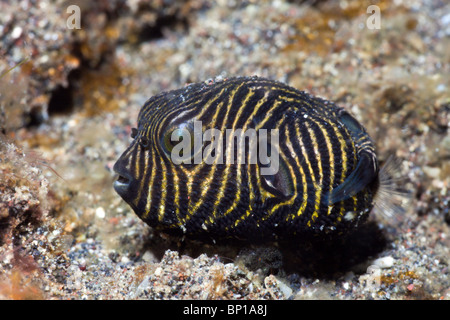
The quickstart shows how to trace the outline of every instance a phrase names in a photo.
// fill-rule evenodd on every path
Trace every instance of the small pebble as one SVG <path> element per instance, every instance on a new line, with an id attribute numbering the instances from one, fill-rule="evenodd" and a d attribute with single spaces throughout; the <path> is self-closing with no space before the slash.
<path id="1" fill-rule="evenodd" d="M 105 211 L 102 207 L 98 207 L 96 210 L 96 217 L 101 219 L 105 218 L 105 214 L 106 215 Z"/>
<path id="2" fill-rule="evenodd" d="M 16 39 L 20 37 L 22 33 L 22 28 L 18 26 L 16 26 L 13 30 L 11 34 L 11 37 L 14 39 Z"/>
<path id="3" fill-rule="evenodd" d="M 392 256 L 387 256 L 375 260 L 374 262 L 373 260 L 373 265 L 375 265 L 383 269 L 387 268 L 391 268 L 393 265 L 395 260 L 394 259 Z"/>

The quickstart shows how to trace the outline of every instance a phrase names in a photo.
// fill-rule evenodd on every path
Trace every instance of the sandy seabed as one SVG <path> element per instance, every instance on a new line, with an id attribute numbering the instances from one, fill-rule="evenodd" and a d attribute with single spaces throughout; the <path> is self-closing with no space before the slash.
<path id="1" fill-rule="evenodd" d="M 367 1 L 148 1 L 43 1 L 34 4 L 30 1 L 0 2 L 0 299 L 446 299 L 450 299 L 449 252 L 450 113 L 449 76 L 450 5 L 444 1 L 383 1 L 375 3 L 380 10 L 380 28 L 370 28 Z M 400 224 L 372 215 L 367 232 L 360 232 L 358 239 L 339 248 L 321 248 L 314 248 L 298 256 L 281 248 L 249 246 L 245 248 L 210 246 L 162 237 L 141 221 L 113 190 L 113 164 L 127 146 L 141 106 L 149 97 L 162 91 L 213 78 L 257 75 L 284 82 L 296 88 L 334 101 L 351 112 L 365 127 L 375 142 L 381 163 L 393 154 L 401 160 L 401 172 L 411 195 Z M 69 29 L 68 22 L 74 12 L 66 10 L 71 4 L 80 7 L 80 28 Z"/>

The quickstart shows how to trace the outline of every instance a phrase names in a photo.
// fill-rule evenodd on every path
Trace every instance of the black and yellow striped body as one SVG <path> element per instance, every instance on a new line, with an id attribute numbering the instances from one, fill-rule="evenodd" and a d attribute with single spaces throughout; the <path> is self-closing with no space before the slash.
<path id="1" fill-rule="evenodd" d="M 151 226 L 164 232 L 199 238 L 221 239 L 230 237 L 252 241 L 284 239 L 306 234 L 344 233 L 353 229 L 366 218 L 373 205 L 373 200 L 378 184 L 378 166 L 373 144 L 362 126 L 346 112 L 331 102 L 320 99 L 277 82 L 257 77 L 241 77 L 214 82 L 192 84 L 181 89 L 160 94 L 149 99 L 140 111 L 137 130 L 133 131 L 134 140 L 114 166 L 119 178 L 115 185 L 116 190 L 141 218 Z M 224 133 L 228 129 L 278 130 L 279 171 L 273 175 L 265 176 L 260 173 L 261 163 L 252 164 L 249 160 L 243 164 L 213 163 L 173 164 L 167 144 L 167 136 L 179 127 L 191 130 L 193 121 L 201 121 L 203 132 L 214 127 Z M 206 149 L 207 143 L 203 141 L 202 150 Z M 248 152 L 243 155 L 248 160 Z"/>

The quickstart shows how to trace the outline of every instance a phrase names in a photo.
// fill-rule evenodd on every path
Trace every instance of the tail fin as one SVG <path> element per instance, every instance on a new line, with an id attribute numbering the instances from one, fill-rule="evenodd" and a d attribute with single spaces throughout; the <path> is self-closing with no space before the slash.
<path id="1" fill-rule="evenodd" d="M 413 192 L 407 189 L 406 184 L 407 181 L 406 176 L 401 176 L 401 167 L 402 161 L 394 156 L 389 156 L 389 157 L 380 169 L 379 176 L 379 187 L 374 200 L 375 204 L 373 212 L 378 220 L 380 220 L 384 224 L 398 227 L 403 224 L 407 220 L 405 215 L 407 207 L 411 200 Z"/>

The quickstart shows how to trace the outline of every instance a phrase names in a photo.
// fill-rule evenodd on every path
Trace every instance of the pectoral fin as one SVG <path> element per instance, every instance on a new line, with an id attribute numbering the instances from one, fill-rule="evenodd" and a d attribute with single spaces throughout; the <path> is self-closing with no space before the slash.
<path id="1" fill-rule="evenodd" d="M 360 154 L 360 158 L 354 171 L 345 179 L 343 183 L 336 187 L 332 192 L 330 196 L 328 201 L 330 205 L 339 202 L 343 201 L 355 195 L 364 189 L 370 184 L 371 184 L 378 175 L 378 167 L 374 158 L 369 152 L 363 152 Z"/>

